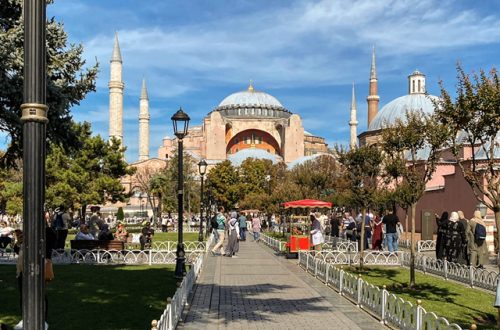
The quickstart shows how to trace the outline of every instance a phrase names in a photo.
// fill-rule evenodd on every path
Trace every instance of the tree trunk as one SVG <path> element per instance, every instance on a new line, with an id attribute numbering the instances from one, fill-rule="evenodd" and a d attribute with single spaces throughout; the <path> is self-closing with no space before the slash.
<path id="1" fill-rule="evenodd" d="M 404 230 L 405 234 L 405 239 L 408 239 L 408 217 L 409 219 L 408 214 L 408 208 L 406 208 L 405 211 L 405 226 Z"/>
<path id="2" fill-rule="evenodd" d="M 86 222 L 85 218 L 86 220 L 86 209 L 87 205 L 86 203 L 82 205 L 81 210 L 81 215 L 80 224 L 84 224 Z"/>
<path id="3" fill-rule="evenodd" d="M 415 221 L 416 207 L 416 203 L 411 204 L 411 241 L 410 262 L 410 287 L 414 287 L 416 282 L 415 279 Z"/>
<path id="4" fill-rule="evenodd" d="M 360 249 L 360 251 L 359 258 L 360 262 L 359 266 L 360 270 L 363 270 L 364 256 L 364 249 L 365 225 L 366 209 L 364 206 L 362 209 L 361 229 Z"/>

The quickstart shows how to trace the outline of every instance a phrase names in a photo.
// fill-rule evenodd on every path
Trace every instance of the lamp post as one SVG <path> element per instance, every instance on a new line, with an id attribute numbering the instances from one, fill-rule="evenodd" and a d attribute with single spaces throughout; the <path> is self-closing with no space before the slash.
<path id="1" fill-rule="evenodd" d="M 45 178 L 46 138 L 47 111 L 46 100 L 46 35 L 45 31 L 46 17 L 46 0 L 24 0 L 24 80 L 23 103 L 21 106 L 22 114 L 21 120 L 23 127 L 23 207 L 24 228 L 22 294 L 22 312 L 24 329 L 31 329 L 42 330 L 45 325 L 44 315 L 45 305 L 44 298 L 45 226 L 43 214 Z"/>
<path id="2" fill-rule="evenodd" d="M 143 216 L 143 211 L 142 206 L 143 208 L 142 199 L 143 199 L 142 192 L 139 192 L 138 197 L 139 201 L 140 215 L 141 220 Z"/>
<path id="3" fill-rule="evenodd" d="M 206 162 L 203 158 L 198 164 L 199 169 L 199 173 L 201 177 L 201 183 L 200 204 L 200 214 L 199 235 L 199 242 L 203 242 L 203 211 L 204 195 L 203 197 L 204 191 L 204 176 L 206 172 L 207 164 Z"/>
<path id="4" fill-rule="evenodd" d="M 183 242 L 183 179 L 183 139 L 188 133 L 189 117 L 181 108 L 171 117 L 174 133 L 178 140 L 178 241 L 176 253 L 176 267 L 174 276 L 177 278 L 181 278 L 186 274 L 185 265 L 185 254 Z"/>
<path id="5" fill-rule="evenodd" d="M 481 217 L 484 218 L 486 216 L 487 212 L 487 206 L 482 202 L 481 202 L 477 204 L 476 207 L 480 212 L 481 213 Z"/>

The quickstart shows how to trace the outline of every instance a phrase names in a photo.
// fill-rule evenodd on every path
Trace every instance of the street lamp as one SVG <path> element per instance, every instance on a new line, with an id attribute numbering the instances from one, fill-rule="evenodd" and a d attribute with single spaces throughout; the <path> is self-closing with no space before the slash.
<path id="1" fill-rule="evenodd" d="M 198 164 L 199 169 L 199 173 L 201 177 L 201 184 L 200 205 L 200 215 L 199 236 L 199 241 L 202 242 L 203 240 L 203 204 L 204 198 L 203 200 L 204 188 L 204 176 L 206 172 L 207 164 L 206 162 L 203 158 Z"/>
<path id="2" fill-rule="evenodd" d="M 142 192 L 139 192 L 138 195 L 139 202 L 140 214 L 139 216 L 142 220 L 143 215 L 143 211 L 142 206 L 143 208 L 142 199 L 143 199 Z"/>
<path id="3" fill-rule="evenodd" d="M 189 116 L 180 108 L 171 118 L 173 125 L 174 133 L 178 140 L 178 241 L 176 253 L 176 259 L 175 278 L 181 278 L 186 274 L 185 265 L 185 252 L 183 242 L 183 176 L 183 138 L 188 134 Z"/>
<path id="4" fill-rule="evenodd" d="M 476 208 L 480 211 L 482 219 L 483 218 L 486 216 L 487 210 L 487 206 L 482 202 L 481 202 L 477 204 Z"/>
<path id="5" fill-rule="evenodd" d="M 24 84 L 21 124 L 22 122 L 23 150 L 23 208 L 24 228 L 22 291 L 22 312 L 24 329 L 31 329 L 40 330 L 44 328 L 45 322 L 44 312 L 45 308 L 44 294 L 45 290 L 44 280 L 45 248 L 45 243 L 44 201 L 46 145 L 46 129 L 48 108 L 46 104 L 46 83 L 47 79 L 46 66 L 46 0 L 24 0 Z"/>

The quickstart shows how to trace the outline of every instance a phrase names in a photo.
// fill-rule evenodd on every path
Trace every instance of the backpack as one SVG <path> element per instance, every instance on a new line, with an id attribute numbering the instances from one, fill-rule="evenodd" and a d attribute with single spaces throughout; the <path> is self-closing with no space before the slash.
<path id="1" fill-rule="evenodd" d="M 64 228 L 64 224 L 63 220 L 62 213 L 57 213 L 54 222 L 54 228 L 56 229 L 60 229 Z"/>
<path id="2" fill-rule="evenodd" d="M 211 219 L 210 224 L 212 229 L 217 229 L 218 227 L 217 217 L 215 216 L 214 215 Z"/>
<path id="3" fill-rule="evenodd" d="M 482 245 L 482 244 L 486 238 L 486 227 L 479 223 L 476 223 L 474 234 L 474 238 L 476 242 L 478 245 Z"/>

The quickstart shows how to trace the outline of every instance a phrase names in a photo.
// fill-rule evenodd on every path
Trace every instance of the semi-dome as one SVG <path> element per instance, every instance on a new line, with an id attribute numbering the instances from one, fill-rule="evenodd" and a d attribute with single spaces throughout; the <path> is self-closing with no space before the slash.
<path id="1" fill-rule="evenodd" d="M 266 159 L 270 160 L 275 163 L 283 159 L 278 155 L 270 153 L 262 149 L 254 148 L 247 148 L 239 151 L 234 154 L 228 155 L 228 160 L 230 160 L 232 164 L 236 166 L 240 166 L 247 158 L 262 159 Z"/>
<path id="2" fill-rule="evenodd" d="M 291 114 L 275 97 L 267 93 L 260 91 L 256 91 L 251 84 L 250 84 L 247 90 L 234 93 L 224 98 L 214 110 L 220 112 L 225 117 L 267 117 L 288 118 Z"/>
<path id="3" fill-rule="evenodd" d="M 437 96 L 430 95 L 426 94 L 425 85 L 425 75 L 416 69 L 413 73 L 408 76 L 408 95 L 402 96 L 395 99 L 384 106 L 373 119 L 369 125 L 368 131 L 374 131 L 382 129 L 394 123 L 397 119 L 404 120 L 406 117 L 406 112 L 411 111 L 420 111 L 427 114 L 433 114 L 435 109 L 433 101 L 439 100 Z"/>

